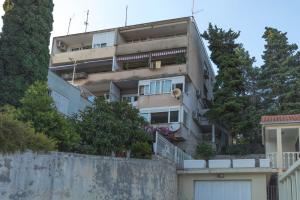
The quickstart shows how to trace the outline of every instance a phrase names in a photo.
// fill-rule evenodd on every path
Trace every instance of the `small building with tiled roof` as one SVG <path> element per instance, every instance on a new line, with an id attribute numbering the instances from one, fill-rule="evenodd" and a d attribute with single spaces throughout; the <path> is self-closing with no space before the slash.
<path id="1" fill-rule="evenodd" d="M 260 123 L 262 126 L 262 139 L 264 146 L 265 144 L 266 157 L 270 159 L 273 167 L 282 170 L 289 168 L 294 162 L 300 159 L 300 144 L 299 140 L 300 136 L 300 114 L 294 114 L 292 115 L 276 115 L 262 116 Z"/>
<path id="2" fill-rule="evenodd" d="M 286 123 L 300 123 L 300 114 L 295 114 L 293 115 L 274 115 L 262 116 L 261 119 L 261 124 L 274 124 L 281 123 L 279 124 Z"/>

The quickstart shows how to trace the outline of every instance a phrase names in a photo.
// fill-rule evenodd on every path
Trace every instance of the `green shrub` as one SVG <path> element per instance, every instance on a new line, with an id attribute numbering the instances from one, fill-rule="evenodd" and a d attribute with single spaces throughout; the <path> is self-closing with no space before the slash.
<path id="1" fill-rule="evenodd" d="M 212 145 L 208 143 L 202 142 L 204 143 L 199 144 L 196 149 L 196 158 L 204 159 L 207 160 L 214 156 L 216 152 L 215 151 Z"/>
<path id="2" fill-rule="evenodd" d="M 60 151 L 73 151 L 79 143 L 80 139 L 80 135 L 76 131 L 73 125 L 70 120 L 61 114 L 56 110 L 55 105 L 53 100 L 49 94 L 48 85 L 44 82 L 37 82 L 32 85 L 26 90 L 25 95 L 21 100 L 21 106 L 18 113 L 18 119 L 25 122 L 31 122 L 36 131 L 37 132 L 41 132 L 46 134 L 47 136 L 56 140 Z"/>
<path id="3" fill-rule="evenodd" d="M 132 157 L 137 158 L 151 159 L 152 151 L 151 145 L 149 143 L 145 142 L 137 142 L 132 145 L 131 150 Z"/>
<path id="4" fill-rule="evenodd" d="M 56 149 L 56 143 L 54 140 L 50 139 L 45 135 L 41 133 L 35 133 L 35 131 L 29 123 L 25 123 L 14 118 L 11 112 L 8 113 L 2 112 L 0 114 L 0 153 L 11 153 L 19 151 L 23 151 L 29 149 L 35 151 L 50 151 Z"/>

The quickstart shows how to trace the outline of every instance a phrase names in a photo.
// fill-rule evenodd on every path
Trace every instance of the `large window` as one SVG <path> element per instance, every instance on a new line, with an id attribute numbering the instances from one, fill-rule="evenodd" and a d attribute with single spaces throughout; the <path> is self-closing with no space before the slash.
<path id="1" fill-rule="evenodd" d="M 176 88 L 180 89 L 182 92 L 184 89 L 184 77 L 171 77 L 167 79 L 151 80 L 145 80 L 140 82 L 139 85 L 139 94 L 142 95 L 150 95 L 165 94 L 169 94 L 173 90 Z"/>
<path id="2" fill-rule="evenodd" d="M 157 111 L 153 110 L 145 112 L 146 111 L 141 112 L 140 115 L 142 116 L 148 121 L 152 124 L 172 123 L 176 123 L 180 122 L 179 108 L 167 108 L 165 109 L 158 109 Z"/>
<path id="3" fill-rule="evenodd" d="M 164 80 L 163 83 L 162 92 L 165 93 L 170 93 L 171 91 L 171 87 L 172 81 L 170 80 Z"/>
<path id="4" fill-rule="evenodd" d="M 151 124 L 167 123 L 168 123 L 168 112 L 160 112 L 156 113 L 151 113 Z"/>

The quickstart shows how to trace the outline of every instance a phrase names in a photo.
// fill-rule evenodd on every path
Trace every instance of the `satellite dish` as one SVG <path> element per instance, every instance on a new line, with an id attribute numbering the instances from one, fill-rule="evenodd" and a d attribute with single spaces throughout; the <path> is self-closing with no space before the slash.
<path id="1" fill-rule="evenodd" d="M 169 126 L 169 130 L 172 132 L 174 132 L 180 129 L 180 124 L 178 123 L 174 123 L 170 125 Z"/>
<path id="2" fill-rule="evenodd" d="M 180 97 L 182 93 L 180 89 L 179 88 L 175 88 L 171 93 L 172 96 L 176 98 L 179 98 Z"/>

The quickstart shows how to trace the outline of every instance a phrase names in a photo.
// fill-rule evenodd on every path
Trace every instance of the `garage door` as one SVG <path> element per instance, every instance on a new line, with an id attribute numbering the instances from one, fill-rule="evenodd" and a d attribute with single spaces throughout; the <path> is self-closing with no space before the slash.
<path id="1" fill-rule="evenodd" d="M 195 182 L 195 200 L 251 200 L 251 182 L 249 181 L 199 181 Z"/>

